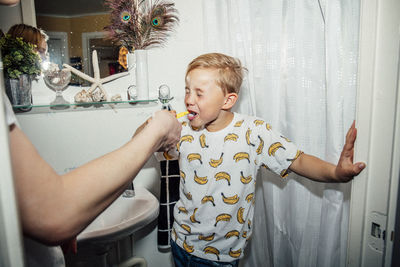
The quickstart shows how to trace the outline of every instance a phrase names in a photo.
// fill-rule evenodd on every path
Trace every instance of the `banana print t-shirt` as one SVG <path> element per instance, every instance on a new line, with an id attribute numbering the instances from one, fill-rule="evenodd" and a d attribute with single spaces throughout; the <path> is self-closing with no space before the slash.
<path id="1" fill-rule="evenodd" d="M 261 119 L 254 117 L 235 113 L 232 121 L 226 128 L 216 132 L 210 132 L 205 129 L 195 131 L 189 125 L 188 121 L 184 121 L 180 141 L 177 145 L 178 150 L 156 155 L 159 159 L 164 158 L 168 159 L 179 158 L 181 176 L 180 189 L 180 199 L 176 204 L 174 210 L 174 223 L 172 231 L 172 237 L 176 243 L 189 253 L 198 257 L 215 261 L 229 262 L 242 258 L 244 249 L 252 233 L 253 225 L 255 182 L 257 172 L 260 167 L 264 167 L 284 177 L 288 176 L 288 167 L 301 153 L 292 142 L 273 130 L 271 125 Z"/>

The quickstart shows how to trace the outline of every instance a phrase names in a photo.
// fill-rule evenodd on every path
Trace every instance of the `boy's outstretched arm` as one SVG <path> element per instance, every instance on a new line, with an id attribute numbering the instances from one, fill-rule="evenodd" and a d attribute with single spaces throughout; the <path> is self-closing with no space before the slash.
<path id="1" fill-rule="evenodd" d="M 329 163 L 318 158 L 304 153 L 297 158 L 291 165 L 289 169 L 294 172 L 309 179 L 321 182 L 348 182 L 361 172 L 365 168 L 365 164 L 360 162 L 353 164 L 354 144 L 357 134 L 357 130 L 355 127 L 355 123 L 354 121 L 346 136 L 346 141 L 337 165 Z"/>

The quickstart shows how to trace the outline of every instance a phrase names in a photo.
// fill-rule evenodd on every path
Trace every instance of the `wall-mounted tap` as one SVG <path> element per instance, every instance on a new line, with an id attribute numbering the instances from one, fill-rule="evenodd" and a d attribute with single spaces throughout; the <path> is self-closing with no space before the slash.
<path id="1" fill-rule="evenodd" d="M 170 87 L 164 84 L 160 86 L 159 85 L 158 93 L 159 91 L 159 96 L 158 98 L 162 104 L 162 109 L 172 110 L 171 104 L 167 103 L 173 99 L 173 97 L 170 97 Z"/>

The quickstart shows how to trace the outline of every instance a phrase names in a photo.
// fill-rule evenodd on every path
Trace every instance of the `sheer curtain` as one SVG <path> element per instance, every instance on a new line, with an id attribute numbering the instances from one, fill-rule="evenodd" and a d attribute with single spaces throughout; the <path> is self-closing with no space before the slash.
<path id="1" fill-rule="evenodd" d="M 248 69 L 248 73 L 242 87 L 236 111 L 259 116 L 270 122 L 273 127 L 294 141 L 303 151 L 333 163 L 337 162 L 345 139 L 345 135 L 355 116 L 355 104 L 357 65 L 359 12 L 359 1 L 315 0 L 203 0 L 205 48 L 210 52 L 222 52 L 239 58 Z M 254 233 L 241 264 L 245 266 L 345 266 L 349 208 L 350 184 L 321 184 L 292 174 L 284 181 L 275 175 L 262 170 L 257 180 L 256 199 L 256 209 L 254 221 Z"/>

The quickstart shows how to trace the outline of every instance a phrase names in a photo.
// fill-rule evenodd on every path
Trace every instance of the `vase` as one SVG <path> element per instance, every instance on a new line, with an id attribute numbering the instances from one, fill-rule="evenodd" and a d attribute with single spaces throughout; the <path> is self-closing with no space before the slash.
<path id="1" fill-rule="evenodd" d="M 6 79 L 6 93 L 10 101 L 13 106 L 22 106 L 17 109 L 23 111 L 27 111 L 31 110 L 32 100 L 32 77 L 27 74 L 23 74 L 17 79 Z"/>
<path id="2" fill-rule="evenodd" d="M 140 100 L 148 100 L 149 98 L 148 72 L 147 50 L 135 50 L 134 52 L 136 61 L 135 66 L 136 85 L 137 95 L 137 99 Z"/>

